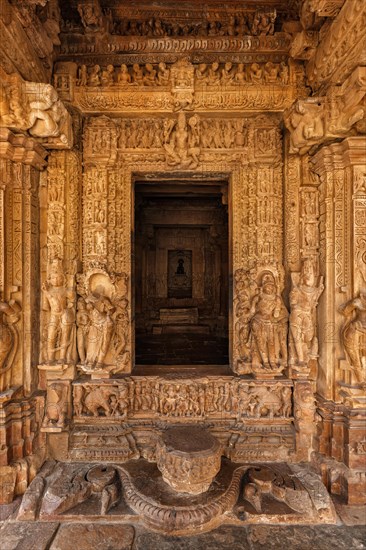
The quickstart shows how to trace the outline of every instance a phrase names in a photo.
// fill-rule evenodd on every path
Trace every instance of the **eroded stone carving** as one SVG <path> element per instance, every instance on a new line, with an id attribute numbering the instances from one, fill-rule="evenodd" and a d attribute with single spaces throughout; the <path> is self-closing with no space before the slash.
<path id="1" fill-rule="evenodd" d="M 193 494 L 199 494 L 207 491 L 213 479 L 221 468 L 221 446 L 218 440 L 207 431 L 197 427 L 170 427 L 158 440 L 156 454 L 157 465 L 162 474 L 164 481 L 177 492 Z"/>
<path id="2" fill-rule="evenodd" d="M 69 387 L 67 382 L 61 381 L 49 383 L 47 387 L 47 395 L 45 407 L 45 412 L 41 430 L 49 432 L 58 431 L 62 431 L 66 425 L 66 419 L 68 404 Z"/>

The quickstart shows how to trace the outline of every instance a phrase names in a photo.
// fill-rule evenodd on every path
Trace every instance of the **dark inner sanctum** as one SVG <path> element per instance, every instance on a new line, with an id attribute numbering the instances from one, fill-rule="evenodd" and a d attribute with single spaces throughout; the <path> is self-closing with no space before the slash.
<path id="1" fill-rule="evenodd" d="M 222 185 L 213 183 L 195 185 L 184 182 L 164 182 L 152 185 L 145 181 L 135 185 L 135 291 L 136 365 L 228 365 L 228 218 L 227 207 Z"/>

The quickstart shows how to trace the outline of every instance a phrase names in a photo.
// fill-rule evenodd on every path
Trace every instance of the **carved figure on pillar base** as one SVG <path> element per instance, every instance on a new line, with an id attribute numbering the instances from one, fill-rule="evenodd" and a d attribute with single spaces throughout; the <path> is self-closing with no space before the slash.
<path id="1" fill-rule="evenodd" d="M 13 299 L 8 302 L 4 301 L 0 301 L 0 391 L 4 391 L 10 387 L 12 379 L 12 369 L 19 344 L 19 337 L 16 325 L 20 317 L 20 307 Z"/>
<path id="2" fill-rule="evenodd" d="M 290 313 L 289 364 L 297 367 L 304 368 L 308 367 L 309 360 L 318 356 L 318 342 L 316 332 L 316 309 L 319 298 L 324 289 L 323 280 L 321 276 L 318 282 L 316 277 L 314 259 L 308 258 L 303 263 L 301 273 L 292 273 L 292 281 L 293 287 L 290 293 L 290 301 L 291 311 Z"/>
<path id="3" fill-rule="evenodd" d="M 366 287 L 360 290 L 359 296 L 349 301 L 340 308 L 340 312 L 345 316 L 346 320 L 341 333 L 341 340 L 349 363 L 357 383 L 366 384 Z"/>
<path id="4" fill-rule="evenodd" d="M 264 376 L 272 373 L 279 374 L 287 365 L 287 338 L 288 312 L 278 291 L 275 279 L 272 273 L 268 272 L 262 275 L 259 292 L 253 299 L 251 305 L 251 324 L 250 331 L 252 358 L 252 368 L 254 373 L 258 376 Z"/>
<path id="5" fill-rule="evenodd" d="M 43 309 L 50 312 L 46 323 L 47 335 L 45 344 L 46 350 L 46 361 L 50 364 L 60 363 L 58 364 L 72 363 L 76 363 L 76 345 L 75 312 L 76 294 L 71 286 L 66 286 L 65 277 L 62 266 L 62 261 L 56 257 L 51 263 L 47 280 L 43 285 L 43 298 L 44 300 Z"/>
<path id="6" fill-rule="evenodd" d="M 41 430 L 44 431 L 62 431 L 66 426 L 67 401 L 69 388 L 68 387 L 68 382 L 52 382 L 47 389 L 47 397 L 45 407 L 45 413 Z"/>

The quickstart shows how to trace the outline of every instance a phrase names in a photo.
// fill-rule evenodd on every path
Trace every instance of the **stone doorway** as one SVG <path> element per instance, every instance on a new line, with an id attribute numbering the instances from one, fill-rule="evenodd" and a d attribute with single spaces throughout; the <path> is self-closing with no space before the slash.
<path id="1" fill-rule="evenodd" d="M 229 363 L 228 352 L 228 334 L 229 268 L 227 187 L 219 182 L 162 181 L 146 182 L 135 182 L 134 294 L 135 304 L 135 365 L 225 365 Z"/>

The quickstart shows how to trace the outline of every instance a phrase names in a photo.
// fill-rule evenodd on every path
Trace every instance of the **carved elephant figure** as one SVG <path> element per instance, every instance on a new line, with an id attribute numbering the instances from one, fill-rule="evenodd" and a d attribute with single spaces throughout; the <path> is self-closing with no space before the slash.
<path id="1" fill-rule="evenodd" d="M 111 410 L 109 400 L 111 396 L 111 389 L 106 387 L 97 387 L 93 388 L 85 398 L 84 403 L 85 408 L 95 416 L 98 416 L 98 409 L 101 408 L 104 410 L 106 416 L 111 416 Z"/>

